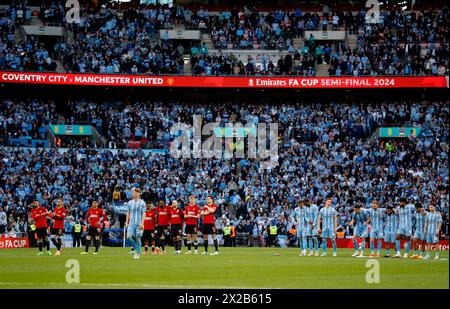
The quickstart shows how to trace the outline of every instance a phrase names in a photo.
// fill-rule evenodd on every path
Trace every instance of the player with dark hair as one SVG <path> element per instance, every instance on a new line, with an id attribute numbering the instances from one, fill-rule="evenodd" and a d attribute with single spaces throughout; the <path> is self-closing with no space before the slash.
<path id="1" fill-rule="evenodd" d="M 318 228 L 318 219 L 319 209 L 317 205 L 311 204 L 310 200 L 306 199 L 304 203 L 306 207 L 307 219 L 308 223 L 307 227 L 307 231 L 309 251 L 309 256 L 314 256 L 312 255 L 319 256 Z"/>
<path id="2" fill-rule="evenodd" d="M 430 252 L 434 244 L 435 255 L 434 259 L 437 260 L 439 259 L 439 234 L 441 229 L 442 223 L 442 216 L 436 208 L 435 203 L 430 203 L 428 208 L 428 212 L 426 216 L 424 229 L 425 233 L 426 245 L 426 254 L 423 259 L 427 260 L 430 259 Z"/>
<path id="3" fill-rule="evenodd" d="M 351 216 L 352 219 L 349 226 L 353 226 L 353 234 L 352 238 L 354 246 L 355 251 L 352 257 L 364 257 L 364 253 L 366 245 L 366 239 L 368 235 L 368 224 L 369 216 L 368 212 L 364 209 L 362 209 L 361 205 L 356 205 Z M 362 240 L 358 246 L 358 239 Z"/>
<path id="4" fill-rule="evenodd" d="M 157 220 L 156 231 L 158 239 L 157 242 L 157 249 L 160 253 L 161 254 L 165 254 L 166 237 L 169 233 L 170 214 L 171 208 L 170 206 L 165 205 L 165 202 L 161 200 L 159 203 L 159 205 L 155 210 L 155 211 L 157 215 Z M 159 251 L 159 249 L 160 248 L 163 250 Z"/>
<path id="5" fill-rule="evenodd" d="M 170 226 L 171 236 L 173 240 L 175 250 L 175 254 L 179 254 L 181 253 L 182 241 L 182 235 L 183 215 L 183 211 L 178 207 L 178 203 L 175 199 L 173 202 L 172 200 L 172 206 L 170 212 Z"/>
<path id="6" fill-rule="evenodd" d="M 417 259 L 421 259 L 424 257 L 425 245 L 425 234 L 424 229 L 425 225 L 425 221 L 427 213 L 423 208 L 422 204 L 419 202 L 415 204 L 414 222 L 413 227 L 414 227 L 414 231 L 412 239 L 412 246 L 414 253 L 410 258 Z M 420 250 L 420 255 L 419 252 L 419 248 Z"/>
<path id="7" fill-rule="evenodd" d="M 184 211 L 185 225 L 185 232 L 187 240 L 187 244 L 188 250 L 185 254 L 190 254 L 192 253 L 191 249 L 192 245 L 192 238 L 194 241 L 194 254 L 198 254 L 198 233 L 197 235 L 198 227 L 198 220 L 200 216 L 200 208 L 196 205 L 195 196 L 191 194 L 189 203 L 186 207 Z"/>
<path id="8" fill-rule="evenodd" d="M 64 206 L 63 202 L 61 198 L 57 199 L 57 204 L 53 212 L 53 217 L 54 221 L 52 229 L 52 236 L 51 240 L 57 249 L 56 253 L 54 254 L 57 256 L 61 254 L 62 239 L 61 238 L 63 234 L 64 228 L 64 221 L 66 217 L 66 210 Z"/>
<path id="9" fill-rule="evenodd" d="M 410 244 L 411 246 L 410 239 L 412 234 L 412 230 L 413 214 L 415 210 L 415 206 L 408 204 L 406 198 L 401 197 L 399 201 L 400 206 L 396 208 L 395 211 L 399 216 L 399 227 L 397 233 L 397 239 L 400 240 L 403 238 L 405 239 L 405 252 L 403 258 L 409 258 Z"/>
<path id="10" fill-rule="evenodd" d="M 86 222 L 88 226 L 88 230 L 85 243 L 85 251 L 80 254 L 88 254 L 89 248 L 92 240 L 94 240 L 95 250 L 94 255 L 98 254 L 98 250 L 100 246 L 100 239 L 101 233 L 102 223 L 105 219 L 105 214 L 99 206 L 98 201 L 93 201 L 91 207 L 88 211 L 86 217 Z"/>
<path id="11" fill-rule="evenodd" d="M 386 209 L 385 221 L 384 236 L 385 245 L 386 247 L 385 252 L 386 252 L 385 256 L 386 258 L 390 257 L 390 250 L 391 244 L 395 244 L 396 254 L 393 256 L 396 258 L 401 258 L 400 251 L 400 240 L 396 239 L 396 234 L 398 229 L 399 221 L 398 214 L 394 212 L 393 206 L 388 206 Z"/>
<path id="12" fill-rule="evenodd" d="M 42 248 L 44 243 L 47 250 L 47 255 L 52 255 L 50 249 L 50 245 L 48 235 L 48 231 L 47 218 L 51 218 L 51 214 L 47 210 L 46 208 L 40 205 L 39 201 L 35 200 L 33 203 L 33 208 L 31 211 L 31 215 L 35 223 L 36 229 L 37 242 L 39 250 L 38 255 L 43 255 Z"/>
<path id="13" fill-rule="evenodd" d="M 216 233 L 215 220 L 215 213 L 218 207 L 214 204 L 211 196 L 207 196 L 207 204 L 202 207 L 201 214 L 203 218 L 202 225 L 202 231 L 204 242 L 204 246 L 205 250 L 202 254 L 208 254 L 208 235 L 212 235 L 215 248 L 215 252 L 210 255 L 219 255 L 218 246 L 218 242 Z"/>
<path id="14" fill-rule="evenodd" d="M 375 241 L 377 241 L 377 252 L 376 256 L 377 258 L 381 257 L 382 245 L 382 240 L 384 236 L 383 224 L 383 220 L 386 210 L 385 208 L 380 208 L 377 200 L 373 199 L 371 203 L 371 209 L 368 210 L 369 215 L 370 229 L 370 234 L 369 232 L 370 240 L 370 257 L 375 257 Z"/>
<path id="15" fill-rule="evenodd" d="M 143 243 L 144 241 L 145 250 L 143 254 L 148 254 L 149 243 L 150 243 L 152 248 L 151 250 L 152 254 L 155 254 L 155 232 L 156 214 L 155 210 L 151 208 L 151 204 L 147 203 L 146 205 L 146 209 L 144 222 Z"/>

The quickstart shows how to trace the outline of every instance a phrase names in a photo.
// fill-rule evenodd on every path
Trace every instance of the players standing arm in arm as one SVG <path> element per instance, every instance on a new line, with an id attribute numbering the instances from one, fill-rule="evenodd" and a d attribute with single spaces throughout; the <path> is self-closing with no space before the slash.
<path id="1" fill-rule="evenodd" d="M 205 205 L 204 208 L 208 208 L 206 209 L 202 209 L 201 214 L 203 216 L 204 216 L 210 213 L 209 209 L 210 208 Z"/>

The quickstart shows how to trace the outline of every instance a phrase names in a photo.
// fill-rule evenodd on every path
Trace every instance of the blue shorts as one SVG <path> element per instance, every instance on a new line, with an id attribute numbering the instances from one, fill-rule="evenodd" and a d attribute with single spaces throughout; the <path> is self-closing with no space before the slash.
<path id="1" fill-rule="evenodd" d="M 307 236 L 311 236 L 310 237 L 314 236 L 318 236 L 318 230 L 317 225 L 316 223 L 313 227 L 309 224 L 307 224 Z"/>
<path id="2" fill-rule="evenodd" d="M 327 239 L 329 238 L 334 239 L 336 238 L 335 231 L 333 229 L 327 228 L 325 229 L 323 229 L 321 234 L 322 236 L 322 238 L 327 238 Z"/>
<path id="3" fill-rule="evenodd" d="M 431 233 L 428 233 L 425 238 L 425 241 L 430 244 L 434 244 L 439 243 L 439 237 L 434 234 L 436 233 L 429 234 Z"/>
<path id="4" fill-rule="evenodd" d="M 386 231 L 385 234 L 384 239 L 385 243 L 395 243 L 396 239 L 396 232 Z"/>
<path id="5" fill-rule="evenodd" d="M 383 238 L 384 234 L 382 229 L 371 229 L 370 234 L 370 238 L 373 239 L 379 239 Z"/>
<path id="6" fill-rule="evenodd" d="M 424 232 L 420 231 L 415 231 L 414 234 L 413 238 L 417 240 L 423 240 L 421 241 L 425 240 L 425 237 Z"/>
<path id="7" fill-rule="evenodd" d="M 139 227 L 139 225 L 129 225 L 127 229 L 127 238 L 129 239 L 134 238 L 138 238 L 142 237 L 143 233 L 143 232 Z"/>
<path id="8" fill-rule="evenodd" d="M 360 238 L 366 238 L 368 234 L 368 231 L 367 226 L 362 226 L 358 227 L 355 227 L 353 234 L 355 237 L 355 235 Z"/>
<path id="9" fill-rule="evenodd" d="M 411 228 L 407 228 L 399 227 L 397 231 L 397 234 L 403 235 L 409 237 L 412 235 L 412 230 Z"/>

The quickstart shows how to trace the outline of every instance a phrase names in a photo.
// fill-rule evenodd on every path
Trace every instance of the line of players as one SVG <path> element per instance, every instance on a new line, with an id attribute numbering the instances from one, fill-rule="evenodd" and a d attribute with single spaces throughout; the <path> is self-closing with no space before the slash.
<path id="1" fill-rule="evenodd" d="M 133 199 L 127 203 L 128 208 L 127 212 L 126 225 L 127 238 L 132 245 L 131 253 L 134 259 L 139 259 L 142 245 L 141 238 L 144 242 L 145 250 L 143 254 L 148 254 L 149 245 L 151 245 L 151 254 L 166 254 L 165 248 L 167 244 L 168 237 L 172 238 L 175 250 L 175 254 L 180 254 L 182 245 L 182 230 L 184 222 L 188 251 L 184 254 L 192 254 L 192 247 L 194 247 L 194 254 L 198 254 L 198 222 L 200 217 L 202 217 L 202 233 L 204 241 L 204 252 L 201 254 L 208 254 L 208 236 L 212 235 L 215 251 L 210 255 L 219 255 L 218 244 L 215 223 L 215 213 L 217 209 L 217 205 L 215 205 L 211 196 L 207 197 L 206 203 L 201 209 L 196 204 L 195 196 L 190 196 L 189 203 L 184 210 L 180 209 L 177 200 L 172 201 L 171 206 L 166 205 L 164 201 L 160 201 L 158 206 L 152 209 L 150 203 L 146 203 L 140 199 L 141 192 L 140 189 L 135 189 L 133 193 Z"/>
<path id="2" fill-rule="evenodd" d="M 37 243 L 39 251 L 36 255 L 43 255 L 43 247 L 45 247 L 48 255 L 52 255 L 50 249 L 50 245 L 48 233 L 49 227 L 47 221 L 50 218 L 53 222 L 51 233 L 51 240 L 57 250 L 55 255 L 61 255 L 62 237 L 64 230 L 64 223 L 66 216 L 66 211 L 62 199 L 57 199 L 57 204 L 53 212 L 49 211 L 44 207 L 40 205 L 39 201 L 35 200 L 31 212 L 32 218 L 36 227 L 36 232 Z M 106 219 L 106 215 L 100 207 L 97 201 L 93 201 L 86 215 L 86 220 L 88 228 L 85 245 L 86 249 L 81 253 L 86 255 L 93 239 L 94 241 L 95 250 L 94 254 L 97 254 L 100 246 L 100 237 L 102 229 L 102 225 Z"/>
<path id="3" fill-rule="evenodd" d="M 404 239 L 405 251 L 403 257 L 408 259 L 412 241 L 414 253 L 411 258 L 430 259 L 430 251 L 434 245 L 435 259 L 439 259 L 439 235 L 442 223 L 442 217 L 432 202 L 428 206 L 428 211 L 424 210 L 422 203 L 408 204 L 406 198 L 400 198 L 398 207 L 394 208 L 390 206 L 381 208 L 376 200 L 371 201 L 371 209 L 364 209 L 360 206 L 355 206 L 350 224 L 353 228 L 353 242 L 355 250 L 353 257 L 363 257 L 366 245 L 366 239 L 369 235 L 370 257 L 381 257 L 383 237 L 386 245 L 385 252 L 385 257 L 389 257 L 391 245 L 395 244 L 396 253 L 394 258 L 401 258 L 401 244 L 400 240 Z M 331 240 L 333 251 L 333 256 L 337 256 L 336 236 L 337 228 L 337 212 L 332 206 L 332 197 L 326 197 L 324 206 L 319 210 L 318 206 L 311 204 L 309 200 L 301 201 L 291 215 L 296 227 L 301 249 L 300 256 L 306 256 L 306 252 L 309 247 L 309 256 L 319 256 L 318 235 L 322 236 L 322 256 L 326 256 L 327 240 Z M 375 256 L 375 242 L 377 242 L 377 252 Z"/>
<path id="4" fill-rule="evenodd" d="M 383 237 L 386 244 L 386 257 L 390 257 L 390 249 L 393 244 L 396 250 L 395 258 L 400 258 L 401 239 L 405 239 L 405 250 L 403 258 L 408 258 L 411 245 L 411 236 L 414 253 L 410 258 L 429 259 L 432 246 L 435 250 L 435 259 L 439 259 L 439 233 L 443 219 L 434 204 L 430 203 L 426 212 L 421 203 L 407 204 L 406 198 L 400 198 L 398 208 L 380 208 L 376 200 L 371 201 L 371 209 L 366 210 L 357 205 L 354 209 L 350 223 L 353 228 L 354 257 L 363 257 L 366 245 L 366 238 L 370 236 L 370 256 L 380 257 Z M 171 206 L 167 206 L 162 200 L 156 208 L 152 209 L 150 204 L 146 204 L 140 199 L 141 191 L 137 189 L 133 192 L 134 198 L 128 204 L 126 224 L 128 238 L 132 244 L 134 258 L 140 258 L 141 240 L 143 235 L 145 250 L 144 254 L 148 253 L 149 244 L 151 244 L 153 254 L 166 252 L 167 237 L 172 237 L 177 255 L 181 253 L 182 229 L 184 220 L 188 250 L 185 254 L 192 254 L 191 247 L 195 248 L 194 254 L 198 254 L 198 219 L 203 216 L 203 233 L 205 251 L 201 254 L 208 254 L 208 235 L 212 235 L 215 248 L 214 254 L 218 254 L 218 243 L 216 235 L 214 214 L 217 208 L 211 196 L 207 198 L 207 203 L 200 209 L 196 204 L 195 197 L 191 195 L 189 203 L 184 211 L 179 208 L 177 201 L 173 201 Z M 322 256 L 326 256 L 327 240 L 332 240 L 333 256 L 337 255 L 336 237 L 337 223 L 337 212 L 332 206 L 332 197 L 327 197 L 324 205 L 321 209 L 307 200 L 303 201 L 294 209 L 292 217 L 295 223 L 301 248 L 300 255 L 305 256 L 308 248 L 310 256 L 319 256 L 318 235 L 322 236 Z M 61 255 L 61 240 L 66 212 L 62 199 L 58 199 L 54 211 L 50 212 L 35 200 L 31 214 L 36 226 L 37 243 L 39 250 L 38 255 L 43 255 L 43 245 L 47 250 L 47 254 L 51 255 L 48 231 L 47 218 L 54 220 L 51 240 L 57 249 L 55 255 Z M 96 201 L 94 201 L 86 216 L 88 228 L 84 254 L 88 253 L 90 244 L 93 239 L 95 250 L 94 254 L 98 254 L 102 224 L 107 217 Z M 375 242 L 377 242 L 377 253 L 375 256 Z"/>
<path id="5" fill-rule="evenodd" d="M 195 196 L 191 196 L 189 203 L 184 210 L 180 209 L 177 201 L 173 201 L 171 206 L 166 205 L 162 200 L 154 210 L 149 203 L 145 204 L 140 198 L 141 192 L 139 188 L 133 191 L 134 198 L 127 203 L 128 207 L 126 222 L 127 239 L 132 243 L 132 252 L 135 259 L 140 259 L 141 239 L 144 239 L 145 250 L 144 254 L 148 254 L 149 244 L 151 244 L 153 254 L 166 254 L 165 248 L 169 235 L 173 240 L 176 254 L 181 253 L 182 239 L 182 227 L 184 221 L 188 248 L 187 254 L 192 254 L 191 248 L 194 247 L 194 254 L 198 254 L 198 222 L 201 215 L 202 218 L 202 232 L 204 240 L 204 254 L 208 254 L 208 236 L 212 235 L 215 251 L 210 255 L 219 255 L 218 243 L 215 225 L 215 212 L 217 208 L 211 196 L 207 197 L 207 202 L 201 209 L 196 204 Z M 37 255 L 43 255 L 43 247 L 47 248 L 47 255 L 51 255 L 47 219 L 53 220 L 53 225 L 51 233 L 51 240 L 57 249 L 55 255 L 61 255 L 62 237 L 66 212 L 62 199 L 58 199 L 57 204 L 53 212 L 49 211 L 35 199 L 31 215 L 35 222 L 37 241 L 39 251 Z M 106 215 L 100 207 L 97 201 L 93 201 L 86 215 L 87 231 L 85 249 L 81 254 L 88 254 L 90 245 L 94 242 L 95 250 L 93 254 L 98 254 L 101 240 L 102 227 L 106 219 Z"/>

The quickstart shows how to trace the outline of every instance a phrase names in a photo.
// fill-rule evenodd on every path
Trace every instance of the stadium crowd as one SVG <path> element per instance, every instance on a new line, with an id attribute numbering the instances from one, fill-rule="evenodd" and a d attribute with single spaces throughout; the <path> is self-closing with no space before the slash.
<path id="1" fill-rule="evenodd" d="M 448 126 L 449 102 L 429 101 L 400 102 L 393 101 L 380 103 L 287 103 L 279 105 L 261 104 L 236 105 L 232 103 L 208 104 L 145 102 L 119 102 L 100 104 L 89 102 L 70 102 L 63 109 L 77 121 L 102 119 L 101 124 L 92 122 L 109 141 L 117 141 L 117 147 L 126 145 L 127 139 L 143 136 L 150 142 L 144 146 L 166 150 L 173 138 L 168 131 L 174 122 L 192 123 L 192 114 L 202 115 L 205 122 L 217 121 L 221 126 L 228 122 L 256 123 L 261 122 L 279 122 L 279 166 L 269 170 L 262 170 L 259 159 L 176 159 L 163 151 L 86 148 L 73 147 L 66 149 L 0 147 L 0 154 L 0 223 L 1 229 L 14 233 L 26 229 L 30 202 L 36 197 L 44 207 L 53 208 L 56 197 L 62 197 L 71 214 L 67 220 L 73 222 L 83 217 L 93 200 L 99 201 L 111 220 L 111 227 L 120 224 L 113 207 L 131 198 L 133 187 L 140 187 L 146 200 L 153 202 L 177 200 L 184 206 L 189 195 L 194 193 L 200 205 L 205 202 L 206 196 L 212 195 L 218 207 L 219 226 L 231 222 L 238 230 L 256 236 L 263 235 L 268 225 L 277 224 L 281 233 L 287 234 L 292 227 L 290 215 L 298 201 L 307 198 L 319 206 L 327 195 L 332 195 L 334 206 L 339 212 L 339 230 L 346 235 L 351 235 L 350 216 L 353 205 L 369 206 L 374 197 L 382 206 L 396 205 L 398 198 L 405 197 L 411 202 L 436 203 L 444 219 L 442 230 L 444 237 L 448 237 L 449 178 L 448 159 Z M 2 130 L 8 134 L 10 129 L 15 134 L 32 134 L 33 128 L 54 118 L 54 103 L 38 104 L 21 118 L 17 116 L 23 107 L 5 102 L 11 111 L 6 115 L 2 115 Z M 373 138 L 376 128 L 382 125 L 404 124 L 410 122 L 422 127 L 423 131 L 418 137 L 390 140 Z"/>
<path id="2" fill-rule="evenodd" d="M 49 54 L 60 60 L 67 70 L 73 72 L 115 73 L 184 74 L 184 62 L 183 55 L 188 53 L 185 47 L 170 41 L 165 31 L 160 37 L 159 30 L 170 29 L 179 24 L 188 29 L 198 29 L 210 36 L 215 48 L 222 50 L 222 54 L 210 54 L 205 42 L 190 49 L 193 74 L 215 75 L 222 74 L 266 74 L 311 76 L 315 74 L 315 64 L 331 64 L 330 75 L 448 75 L 448 59 L 449 45 L 447 35 L 449 28 L 449 8 L 437 10 L 428 9 L 420 11 L 382 10 L 378 23 L 367 23 L 365 11 L 353 12 L 325 7 L 322 12 L 303 12 L 301 8 L 263 12 L 255 8 L 235 8 L 212 13 L 205 8 L 192 9 L 176 6 L 170 8 L 159 6 L 142 6 L 134 9 L 95 10 L 85 7 L 81 8 L 80 22 L 66 25 L 69 35 L 54 46 L 45 46 L 32 37 L 26 42 L 15 41 L 14 34 L 16 25 L 15 8 L 0 11 L 0 30 L 0 69 L 53 71 L 57 68 Z M 357 47 L 352 48 L 343 42 L 318 43 L 314 37 L 304 37 L 305 30 L 344 30 L 348 33 L 357 35 Z M 285 50 L 289 53 L 273 63 L 264 54 L 258 59 L 237 59 L 234 55 L 227 53 L 226 49 L 274 49 Z M 61 20 L 61 3 L 53 1 L 49 7 L 42 8 L 41 16 L 46 16 L 45 20 Z M 294 45 L 294 38 L 304 38 L 305 43 L 302 47 Z"/>
<path id="3" fill-rule="evenodd" d="M 449 12 L 447 8 L 439 11 L 424 11 L 419 14 L 415 12 L 407 13 L 399 11 L 382 12 L 381 23 L 371 23 L 362 24 L 358 27 L 357 40 L 357 47 L 353 49 L 341 44 L 333 48 L 329 46 L 317 46 L 316 51 L 318 62 L 331 64 L 330 75 L 352 75 L 356 76 L 367 75 L 448 75 L 448 65 L 449 43 L 447 34 L 449 30 Z"/>
<path id="4" fill-rule="evenodd" d="M 103 13 L 86 10 L 82 12 L 80 23 L 71 26 L 74 38 L 73 42 L 66 41 L 61 43 L 58 49 L 62 56 L 64 66 L 70 71 L 76 72 L 115 73 L 131 73 L 174 74 L 178 73 L 178 65 L 182 59 L 184 49 L 180 50 L 168 40 L 162 38 L 160 43 L 156 41 L 157 30 L 162 29 L 169 18 L 162 9 L 154 10 L 144 9 L 140 10 L 132 10 L 120 11 L 114 14 L 110 10 Z"/>

